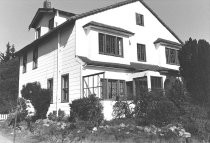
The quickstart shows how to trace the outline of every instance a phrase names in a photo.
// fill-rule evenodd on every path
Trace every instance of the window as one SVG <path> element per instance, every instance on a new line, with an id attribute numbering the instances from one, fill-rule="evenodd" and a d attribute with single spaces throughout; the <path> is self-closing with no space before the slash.
<path id="1" fill-rule="evenodd" d="M 49 20 L 49 25 L 48 26 L 50 30 L 54 28 L 54 18 L 53 18 Z"/>
<path id="2" fill-rule="evenodd" d="M 178 50 L 172 49 L 166 47 L 165 51 L 166 57 L 166 63 L 168 64 L 172 64 L 179 65 L 178 56 Z"/>
<path id="3" fill-rule="evenodd" d="M 41 27 L 40 27 L 36 29 L 36 38 L 38 39 L 41 35 Z"/>
<path id="4" fill-rule="evenodd" d="M 144 26 L 144 16 L 141 14 L 136 13 L 136 24 L 142 26 Z"/>
<path id="5" fill-rule="evenodd" d="M 35 48 L 33 51 L 33 69 L 36 69 L 38 66 L 38 48 Z"/>
<path id="6" fill-rule="evenodd" d="M 53 78 L 51 78 L 47 80 L 47 87 L 51 92 L 51 103 L 53 103 Z"/>
<path id="7" fill-rule="evenodd" d="M 151 89 L 154 90 L 158 89 L 162 89 L 162 77 L 157 77 L 151 76 Z"/>
<path id="8" fill-rule="evenodd" d="M 106 34 L 99 33 L 99 52 L 100 54 L 104 54 L 114 56 L 118 56 L 122 57 L 123 55 L 123 40 L 122 38 L 110 35 L 106 35 Z"/>
<path id="9" fill-rule="evenodd" d="M 69 76 L 67 73 L 66 75 L 62 75 L 61 79 L 62 81 L 61 82 L 62 86 L 61 84 L 61 91 L 62 89 L 61 93 L 62 91 L 61 96 L 61 102 L 68 102 L 69 100 Z"/>
<path id="10" fill-rule="evenodd" d="M 124 99 L 125 97 L 125 81 L 123 80 L 107 79 L 101 79 L 102 89 L 102 95 L 103 99 L 111 99 L 115 100 Z"/>
<path id="11" fill-rule="evenodd" d="M 105 74 L 104 72 L 99 72 L 101 73 L 90 74 L 92 75 L 83 76 L 83 95 L 84 97 L 88 97 L 89 95 L 94 94 L 98 97 L 101 98 L 101 94 L 102 88 L 101 79 L 104 78 Z"/>
<path id="12" fill-rule="evenodd" d="M 137 55 L 138 61 L 142 61 L 146 62 L 146 52 L 145 45 L 141 44 L 137 44 Z"/>
<path id="13" fill-rule="evenodd" d="M 27 53 L 24 53 L 23 58 L 23 73 L 27 72 L 26 71 L 27 65 Z"/>

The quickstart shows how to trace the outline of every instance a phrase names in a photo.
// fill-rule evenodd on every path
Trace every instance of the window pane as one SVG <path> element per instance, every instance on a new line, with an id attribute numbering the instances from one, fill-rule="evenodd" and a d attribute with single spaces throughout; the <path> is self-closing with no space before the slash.
<path id="1" fill-rule="evenodd" d="M 105 35 L 100 33 L 99 34 L 99 52 L 106 52 L 104 51 L 105 43 Z"/>
<path id="2" fill-rule="evenodd" d="M 139 25 L 144 26 L 144 16 L 141 14 L 136 13 L 136 24 Z"/>

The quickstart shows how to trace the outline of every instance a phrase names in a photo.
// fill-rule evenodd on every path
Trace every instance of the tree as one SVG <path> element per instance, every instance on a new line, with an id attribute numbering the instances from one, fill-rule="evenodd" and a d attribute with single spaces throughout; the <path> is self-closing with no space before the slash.
<path id="1" fill-rule="evenodd" d="M 15 48 L 14 44 L 10 45 L 9 41 L 6 46 L 6 51 L 4 55 L 4 53 L 0 53 L 0 60 L 1 64 L 2 62 L 6 62 L 13 58 L 15 58 Z"/>
<path id="2" fill-rule="evenodd" d="M 7 113 L 12 110 L 12 108 L 16 106 L 16 105 L 18 94 L 19 79 L 18 81 L 19 73 L 19 61 L 16 57 L 15 59 L 10 60 L 6 62 L 0 64 L 0 113 Z"/>
<path id="3" fill-rule="evenodd" d="M 197 104 L 204 105 L 208 104 L 208 102 L 210 98 L 210 51 L 210 45 L 207 41 L 203 40 L 192 40 L 191 38 L 187 41 L 186 41 L 184 45 L 180 51 L 179 56 L 180 66 L 180 70 L 181 76 L 182 76 L 185 83 L 187 89 L 193 101 Z"/>

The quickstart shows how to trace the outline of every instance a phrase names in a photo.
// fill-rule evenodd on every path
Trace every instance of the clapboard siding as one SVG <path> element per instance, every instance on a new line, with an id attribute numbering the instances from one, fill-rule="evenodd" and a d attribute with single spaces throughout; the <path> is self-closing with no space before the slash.
<path id="1" fill-rule="evenodd" d="M 54 104 L 51 104 L 49 112 L 55 110 L 56 97 L 57 95 L 58 107 L 59 108 L 68 112 L 69 108 L 69 103 L 61 103 L 61 76 L 64 74 L 69 74 L 69 97 L 70 101 L 76 99 L 80 97 L 80 83 L 81 85 L 80 76 L 80 68 L 81 70 L 80 64 L 76 61 L 75 56 L 75 29 L 74 25 L 70 25 L 63 29 L 58 33 L 53 35 L 44 42 L 38 45 L 38 68 L 33 70 L 32 68 L 33 60 L 33 54 L 32 50 L 28 51 L 27 58 L 27 72 L 22 74 L 22 62 L 23 58 L 20 56 L 20 74 L 19 89 L 21 90 L 23 85 L 32 82 L 38 81 L 43 88 L 47 88 L 47 79 L 52 78 L 54 83 L 53 94 L 53 98 Z M 57 72 L 57 65 L 59 69 Z M 20 95 L 20 90 L 19 93 Z"/>

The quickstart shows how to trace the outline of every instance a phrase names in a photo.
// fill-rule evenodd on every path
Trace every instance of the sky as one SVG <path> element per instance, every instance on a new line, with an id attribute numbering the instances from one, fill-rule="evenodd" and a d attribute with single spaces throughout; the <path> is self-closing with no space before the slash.
<path id="1" fill-rule="evenodd" d="M 187 41 L 191 37 L 194 39 L 204 39 L 210 42 L 210 0 L 144 0 L 150 8 L 152 8 L 158 15 L 178 36 L 183 42 Z M 28 27 L 36 12 L 38 8 L 43 7 L 44 0 L 0 0 L 0 18 L 1 16 L 0 25 L 0 52 L 5 52 L 7 43 L 14 44 L 17 51 L 30 43 L 34 40 L 34 32 L 32 28 L 29 32 Z M 66 11 L 78 14 L 89 11 L 94 9 L 99 8 L 119 2 L 125 0 L 50 0 L 52 4 L 52 7 Z"/>

